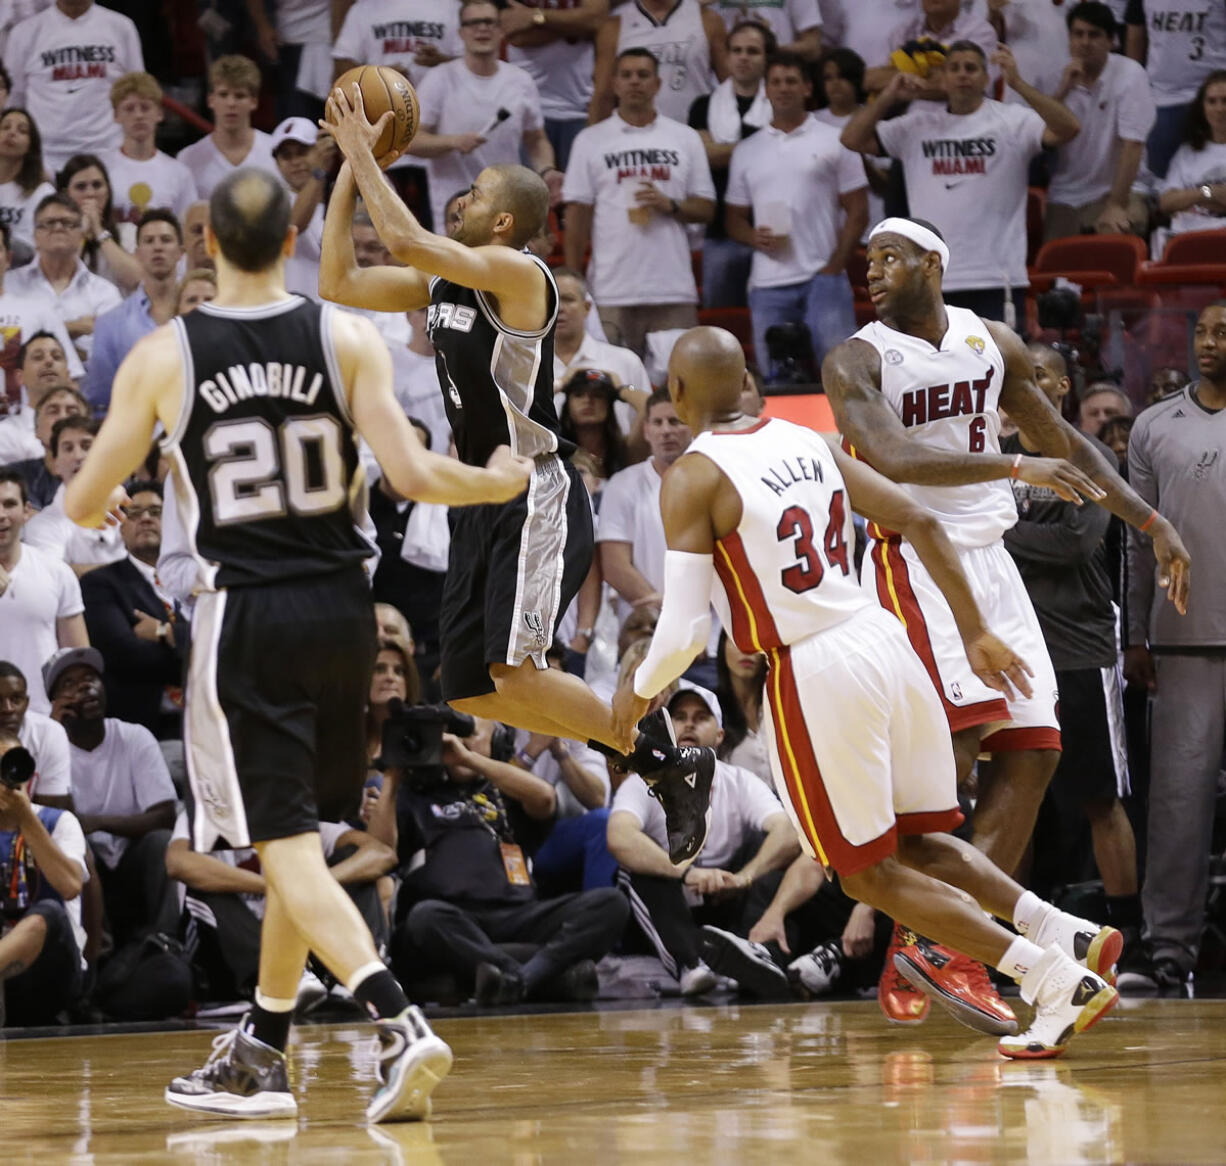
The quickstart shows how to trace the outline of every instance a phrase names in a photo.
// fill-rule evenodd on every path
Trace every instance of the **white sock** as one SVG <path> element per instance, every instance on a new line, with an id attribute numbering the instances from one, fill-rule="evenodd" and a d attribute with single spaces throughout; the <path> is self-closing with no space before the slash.
<path id="1" fill-rule="evenodd" d="M 257 987 L 253 1001 L 261 1008 L 268 1012 L 276 1013 L 293 1012 L 296 1006 L 296 999 L 274 998 L 265 996 Z"/>
<path id="2" fill-rule="evenodd" d="M 1024 891 L 1013 909 L 1013 924 L 1021 935 L 1034 938 L 1046 917 L 1056 909 L 1030 891 Z"/>
<path id="3" fill-rule="evenodd" d="M 1021 982 L 1025 974 L 1035 967 L 1044 954 L 1043 949 L 1022 936 L 1018 936 L 1013 941 L 997 966 L 1001 972 L 1017 982 Z"/>

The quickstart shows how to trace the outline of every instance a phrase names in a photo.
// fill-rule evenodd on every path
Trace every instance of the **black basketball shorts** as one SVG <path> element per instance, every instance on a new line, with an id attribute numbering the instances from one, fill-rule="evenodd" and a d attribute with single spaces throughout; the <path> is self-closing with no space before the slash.
<path id="1" fill-rule="evenodd" d="M 1072 806 L 1097 801 L 1108 801 L 1129 791 L 1129 780 L 1123 717 L 1122 687 L 1116 667 L 1056 671 L 1059 699 L 1059 711 L 1063 749 L 1051 788 L 1061 804 Z"/>
<path id="2" fill-rule="evenodd" d="M 184 725 L 186 756 L 195 805 L 194 837 L 197 848 L 205 852 L 217 845 L 236 847 L 313 831 L 321 821 L 337 821 L 357 810 L 365 773 L 365 709 L 375 656 L 375 626 L 370 589 L 362 569 L 347 568 L 334 574 L 274 584 L 232 588 L 201 594 L 195 610 Z"/>
<path id="3" fill-rule="evenodd" d="M 508 503 L 457 508 L 451 511 L 451 545 L 440 615 L 441 674 L 443 698 L 448 701 L 495 692 L 488 667 L 499 662 L 515 667 L 530 659 L 542 670 L 557 626 L 590 569 L 594 544 L 591 504 L 581 477 L 569 462 L 551 454 L 538 458 L 527 492 Z"/>

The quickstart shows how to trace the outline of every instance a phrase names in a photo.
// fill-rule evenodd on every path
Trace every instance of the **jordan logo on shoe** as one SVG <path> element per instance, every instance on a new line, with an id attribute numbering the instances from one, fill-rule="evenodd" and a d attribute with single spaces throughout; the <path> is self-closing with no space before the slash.
<path id="1" fill-rule="evenodd" d="M 1083 977 L 1078 984 L 1073 994 L 1072 1003 L 1080 1008 L 1088 1003 L 1099 992 L 1099 984 L 1089 977 Z"/>

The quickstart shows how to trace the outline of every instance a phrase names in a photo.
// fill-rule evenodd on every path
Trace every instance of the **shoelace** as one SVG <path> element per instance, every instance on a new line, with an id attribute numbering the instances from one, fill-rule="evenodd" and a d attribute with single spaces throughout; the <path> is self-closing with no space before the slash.
<path id="1" fill-rule="evenodd" d="M 230 1052 L 237 1038 L 239 1029 L 235 1028 L 220 1034 L 212 1041 L 212 1051 L 203 1066 L 199 1069 L 194 1071 L 193 1075 L 211 1076 L 217 1069 Z"/>

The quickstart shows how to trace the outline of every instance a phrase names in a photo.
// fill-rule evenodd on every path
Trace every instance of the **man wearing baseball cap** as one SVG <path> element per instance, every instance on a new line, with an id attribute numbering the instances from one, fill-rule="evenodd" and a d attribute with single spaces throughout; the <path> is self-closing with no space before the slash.
<path id="1" fill-rule="evenodd" d="M 289 291 L 318 298 L 318 268 L 322 244 L 324 213 L 323 206 L 327 183 L 334 165 L 336 147 L 330 134 L 320 134 L 315 123 L 303 117 L 290 117 L 281 122 L 272 132 L 270 146 L 280 177 L 295 197 L 291 211 L 291 223 L 299 231 L 294 254 L 286 263 L 286 286 Z"/>
<path id="2" fill-rule="evenodd" d="M 741 989 L 761 998 L 786 998 L 789 994 L 788 977 L 763 947 L 744 938 L 771 898 L 782 870 L 799 854 L 799 844 L 791 821 L 771 789 L 752 772 L 717 760 L 712 790 L 709 834 L 693 866 L 681 872 L 669 861 L 663 812 L 639 776 L 630 776 L 618 787 L 611 808 L 607 834 L 609 850 L 620 864 L 619 883 L 628 894 L 636 920 L 668 971 L 678 979 L 682 996 L 699 996 L 717 986 L 716 971 L 736 981 Z M 708 690 L 684 681 L 667 703 L 679 745 L 718 747 L 723 738 L 722 714 L 717 696 Z"/>
<path id="3" fill-rule="evenodd" d="M 45 662 L 42 671 L 45 688 L 52 702 L 52 718 L 62 723 L 69 740 L 74 809 L 95 856 L 110 928 L 117 948 L 145 928 L 173 934 L 178 914 L 177 897 L 165 871 L 165 852 L 174 820 L 176 793 L 158 743 L 146 727 L 106 717 L 106 700 L 102 677 L 105 662 L 96 648 L 61 648 Z"/>

